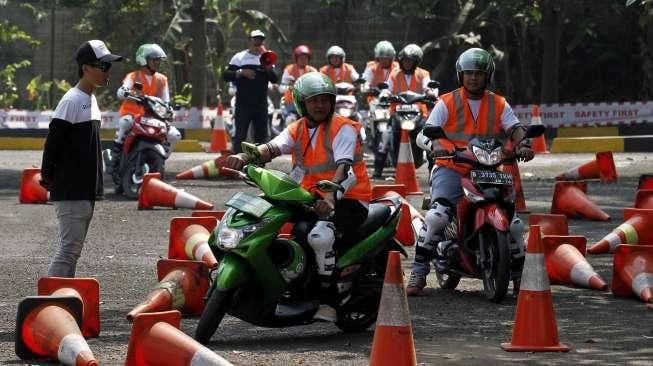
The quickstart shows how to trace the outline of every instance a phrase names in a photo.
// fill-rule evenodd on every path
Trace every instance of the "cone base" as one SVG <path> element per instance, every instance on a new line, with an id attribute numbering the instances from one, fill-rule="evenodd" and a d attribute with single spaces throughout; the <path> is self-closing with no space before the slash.
<path id="1" fill-rule="evenodd" d="M 520 346 L 511 344 L 506 342 L 501 344 L 501 348 L 505 351 L 510 352 L 568 352 L 571 348 L 565 344 L 559 343 L 557 345 L 547 346 Z"/>

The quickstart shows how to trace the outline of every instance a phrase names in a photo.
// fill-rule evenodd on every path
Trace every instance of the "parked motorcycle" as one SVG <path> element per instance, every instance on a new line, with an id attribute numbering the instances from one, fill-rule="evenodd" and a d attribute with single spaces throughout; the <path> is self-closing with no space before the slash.
<path id="1" fill-rule="evenodd" d="M 456 215 L 445 230 L 445 240 L 438 243 L 435 263 L 435 271 L 439 286 L 444 289 L 455 289 L 462 276 L 482 279 L 485 297 L 493 302 L 501 302 L 505 296 L 510 280 L 513 280 L 513 290 L 518 293 L 524 261 L 524 248 L 518 247 L 517 242 L 510 240 L 510 226 L 515 210 L 512 175 L 498 170 L 502 164 L 513 162 L 520 157 L 513 151 L 504 151 L 504 147 L 498 139 L 475 137 L 469 141 L 467 148 L 459 149 L 450 156 L 436 158 L 441 159 L 451 159 L 455 164 L 469 168 L 469 173 L 460 178 L 464 194 L 458 204 Z M 427 126 L 422 133 L 427 137 L 447 139 L 446 135 L 441 127 Z M 526 132 L 526 138 L 538 137 L 544 133 L 544 126 L 538 125 L 529 127 Z"/>
<path id="2" fill-rule="evenodd" d="M 311 206 L 317 201 L 316 194 L 299 186 L 287 173 L 263 168 L 257 162 L 258 152 L 253 144 L 242 143 L 243 150 L 254 160 L 240 172 L 228 169 L 237 174 L 248 184 L 261 190 L 262 195 L 240 192 L 231 197 L 226 204 L 228 209 L 209 240 L 209 244 L 220 263 L 208 294 L 206 304 L 195 333 L 195 339 L 203 343 L 208 342 L 227 313 L 254 325 L 268 327 L 287 327 L 311 323 L 319 305 L 320 286 L 313 251 L 305 239 L 316 218 Z M 337 327 L 346 332 L 365 330 L 374 323 L 377 316 L 388 252 L 393 249 L 406 253 L 393 238 L 400 215 L 400 202 L 398 198 L 384 203 L 370 202 L 368 218 L 354 235 L 337 239 L 334 247 L 338 253 L 334 276 L 347 280 L 351 287 L 349 300 L 337 308 Z M 291 239 L 280 238 L 277 234 L 284 223 L 295 223 Z M 324 192 L 332 192 L 342 187 L 324 179 L 314 189 Z"/>

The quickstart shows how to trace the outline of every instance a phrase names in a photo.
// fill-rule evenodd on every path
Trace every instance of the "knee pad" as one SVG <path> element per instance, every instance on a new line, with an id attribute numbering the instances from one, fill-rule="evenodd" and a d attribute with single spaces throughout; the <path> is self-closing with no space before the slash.
<path id="1" fill-rule="evenodd" d="M 450 221 L 452 215 L 451 214 L 452 209 L 450 205 L 443 204 L 439 201 L 436 201 L 427 212 L 425 216 L 425 224 L 427 227 L 427 233 L 431 235 L 435 233 L 442 233 L 447 225 Z"/>
<path id="2" fill-rule="evenodd" d="M 510 227 L 510 232 L 512 239 L 511 243 L 514 242 L 514 249 L 517 254 L 517 250 L 520 255 L 524 254 L 525 247 L 524 240 L 524 225 L 523 220 L 516 215 L 518 214 L 514 214 Z"/>
<path id="3" fill-rule="evenodd" d="M 308 235 L 307 241 L 315 253 L 316 262 L 319 275 L 331 275 L 331 274 L 335 268 L 335 253 L 333 249 L 333 245 L 335 241 L 335 227 L 333 223 L 328 221 L 318 221 Z"/>
<path id="4" fill-rule="evenodd" d="M 121 117 L 120 118 L 118 122 L 118 130 L 116 133 L 116 137 L 115 141 L 119 143 L 122 143 L 127 132 L 132 128 L 133 124 L 133 116 L 131 115 L 125 115 Z"/>

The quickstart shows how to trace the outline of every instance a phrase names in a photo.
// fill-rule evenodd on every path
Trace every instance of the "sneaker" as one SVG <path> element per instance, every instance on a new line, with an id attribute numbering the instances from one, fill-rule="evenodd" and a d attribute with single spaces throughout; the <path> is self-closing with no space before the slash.
<path id="1" fill-rule="evenodd" d="M 426 285 L 426 274 L 418 273 L 413 271 L 410 276 L 406 290 L 406 296 L 424 296 L 427 294 L 423 291 Z"/>
<path id="2" fill-rule="evenodd" d="M 327 322 L 336 322 L 337 318 L 337 314 L 336 310 L 332 306 L 324 304 L 320 304 L 319 308 L 315 314 L 314 313 L 313 319 L 315 320 Z"/>

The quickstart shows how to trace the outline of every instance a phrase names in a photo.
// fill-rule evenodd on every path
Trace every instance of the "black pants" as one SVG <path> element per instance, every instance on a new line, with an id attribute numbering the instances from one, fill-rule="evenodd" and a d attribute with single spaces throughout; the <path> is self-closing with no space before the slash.
<path id="1" fill-rule="evenodd" d="M 260 144 L 268 142 L 267 106 L 237 106 L 235 113 L 235 133 L 232 140 L 232 150 L 236 153 L 241 153 L 241 141 L 247 141 L 247 136 L 251 122 L 253 124 L 254 140 L 255 143 Z"/>

